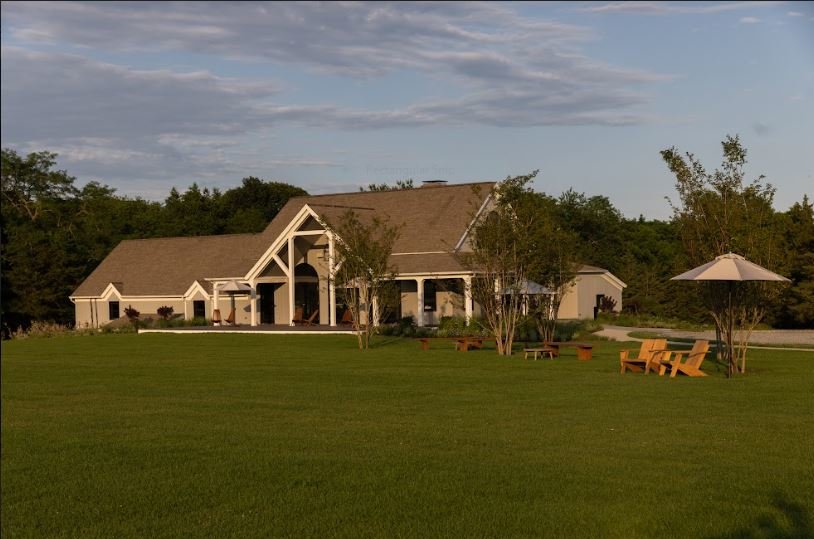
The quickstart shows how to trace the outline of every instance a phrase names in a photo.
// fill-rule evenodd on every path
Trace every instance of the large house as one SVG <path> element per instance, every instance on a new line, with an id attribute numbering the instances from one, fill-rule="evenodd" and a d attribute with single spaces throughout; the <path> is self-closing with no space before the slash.
<path id="1" fill-rule="evenodd" d="M 360 215 L 385 216 L 403 228 L 390 257 L 402 295 L 393 317 L 413 316 L 420 326 L 437 324 L 442 316 L 460 315 L 468 318 L 479 313 L 468 290 L 473 274 L 460 264 L 455 254 L 466 248 L 468 233 L 474 216 L 488 210 L 493 200 L 495 182 L 448 185 L 443 182 L 428 182 L 416 189 L 292 197 L 262 233 L 132 240 L 123 240 L 70 296 L 75 305 L 77 327 L 99 327 L 123 316 L 128 305 L 143 313 L 155 313 L 161 306 L 170 306 L 185 318 L 212 318 L 214 311 L 224 312 L 236 305 L 236 323 L 245 325 L 272 324 L 293 325 L 296 316 L 312 317 L 319 325 L 336 326 L 342 316 L 341 296 L 330 276 L 335 265 L 335 237 L 325 226 L 351 208 Z M 613 297 L 621 309 L 621 294 L 625 284 L 606 270 L 584 265 L 569 293 L 562 299 L 560 318 L 591 318 L 601 295 Z M 228 297 L 222 289 L 233 281 L 242 284 L 246 292 Z"/>

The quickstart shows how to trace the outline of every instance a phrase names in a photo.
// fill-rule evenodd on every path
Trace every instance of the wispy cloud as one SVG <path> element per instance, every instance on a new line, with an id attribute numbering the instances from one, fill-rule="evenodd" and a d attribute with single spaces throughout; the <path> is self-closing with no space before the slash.
<path id="1" fill-rule="evenodd" d="M 670 79 L 670 75 L 608 63 L 582 52 L 588 42 L 598 37 L 589 27 L 523 15 L 510 5 L 485 3 L 168 3 L 45 3 L 3 3 L 4 40 L 12 35 L 15 46 L 2 48 L 2 143 L 30 147 L 34 143 L 61 150 L 64 158 L 90 167 L 94 174 L 118 177 L 127 172 L 145 179 L 176 176 L 216 177 L 253 167 L 330 167 L 337 163 L 315 156 L 256 155 L 238 144 L 262 132 L 265 136 L 285 124 L 337 130 L 363 130 L 474 125 L 503 127 L 565 125 L 626 125 L 648 122 L 649 86 Z M 179 52 L 211 56 L 213 67 L 232 62 L 238 72 L 249 66 L 287 67 L 318 81 L 324 74 L 362 83 L 405 72 L 445 84 L 443 98 L 407 94 L 403 104 L 374 107 L 339 105 L 336 101 L 299 103 L 296 90 L 277 80 L 222 77 L 215 71 L 136 68 L 93 58 L 103 51 L 105 58 L 144 58 L 143 51 L 158 54 Z"/>
<path id="2" fill-rule="evenodd" d="M 744 24 L 757 24 L 761 22 L 761 19 L 754 17 L 748 16 L 750 17 L 743 17 L 739 19 L 739 23 Z"/>
<path id="3" fill-rule="evenodd" d="M 800 12 L 796 11 L 789 11 L 788 13 L 787 11 L 787 16 L 792 17 L 800 17 L 804 16 L 804 14 Z"/>
<path id="4" fill-rule="evenodd" d="M 624 13 L 652 15 L 679 14 L 711 14 L 760 7 L 775 7 L 786 2 L 759 1 L 751 2 L 732 2 L 709 4 L 698 2 L 670 3 L 666 2 L 629 2 L 628 1 L 580 7 L 579 11 L 591 13 Z"/>

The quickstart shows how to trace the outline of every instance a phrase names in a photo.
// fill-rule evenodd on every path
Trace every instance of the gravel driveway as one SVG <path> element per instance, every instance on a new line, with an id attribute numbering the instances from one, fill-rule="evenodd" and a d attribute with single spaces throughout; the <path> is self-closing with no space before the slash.
<path id="1" fill-rule="evenodd" d="M 750 344 L 763 345 L 805 345 L 814 346 L 814 330 L 757 330 L 752 333 Z M 678 330 L 663 328 L 638 328 L 606 325 L 598 334 L 616 340 L 641 340 L 628 337 L 628 333 L 639 331 L 654 332 L 662 334 L 669 339 L 671 337 L 715 340 L 715 331 L 696 331 Z"/>

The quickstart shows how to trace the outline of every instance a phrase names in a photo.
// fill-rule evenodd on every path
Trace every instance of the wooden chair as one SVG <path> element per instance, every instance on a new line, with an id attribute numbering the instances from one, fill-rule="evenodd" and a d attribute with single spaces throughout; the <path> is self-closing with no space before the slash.
<path id="1" fill-rule="evenodd" d="M 220 326 L 221 324 L 221 314 L 219 309 L 214 309 L 213 311 L 212 320 L 213 326 Z"/>
<path id="2" fill-rule="evenodd" d="M 627 370 L 634 372 L 649 372 L 649 365 L 651 361 L 656 361 L 661 359 L 667 348 L 667 343 L 666 339 L 644 339 L 642 343 L 638 356 L 634 358 L 630 356 L 631 350 L 620 350 L 620 370 L 621 374 L 625 374 Z"/>
<path id="3" fill-rule="evenodd" d="M 316 319 L 317 319 L 319 312 L 319 310 L 314 310 L 308 319 L 303 322 L 303 325 L 310 326 L 314 325 Z"/>
<path id="4" fill-rule="evenodd" d="M 296 307 L 294 315 L 292 322 L 295 324 L 304 322 L 303 315 L 303 307 Z"/>
<path id="5" fill-rule="evenodd" d="M 235 309 L 231 309 L 231 310 L 228 316 L 224 321 L 226 324 L 230 325 L 235 326 L 235 318 L 236 312 L 235 314 Z"/>
<path id="6" fill-rule="evenodd" d="M 342 318 L 340 322 L 341 325 L 352 325 L 353 323 L 353 317 L 351 309 L 347 308 L 344 312 Z"/>
<path id="7" fill-rule="evenodd" d="M 669 360 L 669 356 L 654 363 L 659 364 L 659 376 L 664 375 L 668 367 L 671 371 L 670 377 L 673 378 L 679 373 L 694 377 L 700 377 L 707 376 L 700 368 L 709 349 L 709 342 L 706 340 L 696 340 L 691 350 L 677 351 L 672 352 L 673 358 Z M 686 356 L 686 360 L 682 364 L 682 359 Z"/>

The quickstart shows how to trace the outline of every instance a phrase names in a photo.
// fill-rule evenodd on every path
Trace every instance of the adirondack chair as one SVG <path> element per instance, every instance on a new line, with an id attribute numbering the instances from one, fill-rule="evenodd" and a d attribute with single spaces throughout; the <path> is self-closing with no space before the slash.
<path id="1" fill-rule="evenodd" d="M 351 309 L 347 308 L 344 312 L 340 322 L 341 325 L 349 325 L 353 324 L 353 317 Z"/>
<path id="2" fill-rule="evenodd" d="M 667 345 L 666 339 L 644 339 L 637 357 L 631 357 L 629 353 L 633 350 L 620 350 L 620 370 L 621 374 L 625 374 L 627 370 L 634 372 L 649 372 L 648 368 L 651 361 L 655 361 L 660 360 L 666 349 Z"/>
<path id="3" fill-rule="evenodd" d="M 294 315 L 292 322 L 295 324 L 304 322 L 303 315 L 304 312 L 302 307 L 296 307 Z"/>
<path id="4" fill-rule="evenodd" d="M 236 312 L 235 314 L 235 309 L 231 309 L 231 310 L 228 316 L 224 321 L 226 324 L 230 325 L 235 326 L 235 318 Z"/>
<path id="5" fill-rule="evenodd" d="M 213 326 L 220 326 L 221 324 L 221 314 L 219 309 L 214 309 L 212 319 Z"/>
<path id="6" fill-rule="evenodd" d="M 307 326 L 311 326 L 314 325 L 316 319 L 317 319 L 319 312 L 319 310 L 314 310 L 311 314 L 308 319 L 303 322 L 303 324 Z"/>
<path id="7" fill-rule="evenodd" d="M 706 340 L 696 340 L 691 350 L 685 351 L 672 351 L 673 359 L 663 359 L 657 362 L 659 366 L 659 375 L 664 375 L 667 369 L 671 370 L 670 378 L 673 378 L 680 373 L 693 377 L 700 377 L 707 376 L 700 368 L 709 349 L 709 342 Z M 682 360 L 686 355 L 686 361 L 682 362 Z"/>

